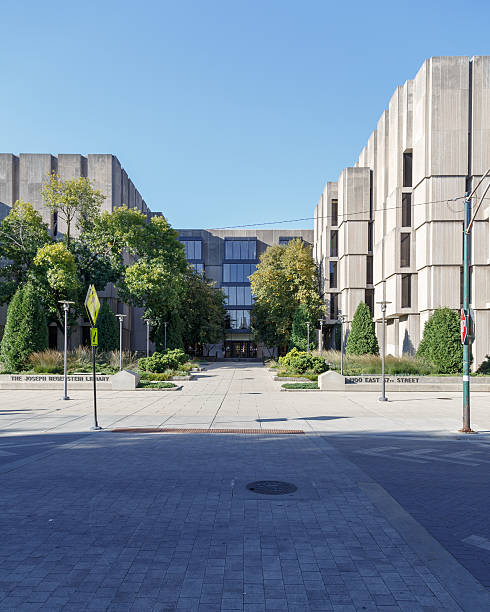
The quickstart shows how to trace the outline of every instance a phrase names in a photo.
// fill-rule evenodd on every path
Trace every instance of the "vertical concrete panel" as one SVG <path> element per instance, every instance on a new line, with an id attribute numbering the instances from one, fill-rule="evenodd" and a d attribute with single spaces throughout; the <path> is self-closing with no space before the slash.
<path id="1" fill-rule="evenodd" d="M 6 217 L 9 213 L 12 206 L 19 197 L 19 158 L 12 154 L 0 154 L 0 220 Z"/>
<path id="2" fill-rule="evenodd" d="M 37 211 L 41 214 L 43 221 L 51 227 L 51 212 L 44 205 L 41 195 L 41 188 L 49 179 L 50 174 L 57 171 L 57 161 L 55 157 L 49 154 L 20 154 L 19 159 L 19 198 L 32 204 Z"/>
<path id="3" fill-rule="evenodd" d="M 472 65 L 472 160 L 472 175 L 476 176 L 483 175 L 490 166 L 490 56 L 478 56 L 473 58 Z"/>
<path id="4" fill-rule="evenodd" d="M 112 165 L 113 156 L 110 154 L 88 154 L 88 177 L 92 182 L 94 188 L 99 190 L 106 197 L 102 205 L 102 209 L 112 213 Z"/>

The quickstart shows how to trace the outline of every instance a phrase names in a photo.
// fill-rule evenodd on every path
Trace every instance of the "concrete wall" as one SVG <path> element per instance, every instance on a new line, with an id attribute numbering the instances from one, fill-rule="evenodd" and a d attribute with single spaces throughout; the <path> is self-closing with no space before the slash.
<path id="1" fill-rule="evenodd" d="M 387 330 L 388 352 L 398 355 L 415 352 L 422 335 L 424 325 L 436 307 L 447 306 L 456 310 L 460 308 L 460 274 L 462 263 L 462 197 L 490 166 L 490 56 L 480 57 L 434 57 L 426 60 L 414 78 L 396 89 L 388 105 L 353 168 L 344 169 L 339 178 L 339 206 L 347 215 L 342 222 L 344 226 L 339 244 L 339 259 L 341 263 L 339 307 L 344 311 L 348 324 L 362 296 L 364 257 L 368 254 L 362 230 L 350 229 L 356 224 L 347 212 L 357 210 L 360 201 L 366 202 L 369 193 L 373 224 L 373 267 L 375 302 L 387 299 Z M 490 351 L 490 270 L 489 199 L 481 208 L 474 225 L 472 240 L 472 306 L 475 311 L 477 336 L 473 348 L 475 369 Z M 323 272 L 323 283 L 327 285 L 329 259 L 325 249 L 330 228 L 317 222 L 324 203 L 325 190 L 315 210 L 315 256 Z M 413 167 L 411 185 L 403 185 L 404 153 L 412 153 Z M 405 194 L 411 197 L 410 224 L 402 223 L 402 201 Z M 402 234 L 410 236 L 410 262 L 401 261 Z M 411 302 L 408 307 L 402 295 L 408 277 L 411 285 Z M 376 322 L 381 318 L 380 305 L 376 305 L 374 315 Z M 370 172 L 362 180 L 353 170 Z M 359 214 L 360 225 L 367 220 Z"/>

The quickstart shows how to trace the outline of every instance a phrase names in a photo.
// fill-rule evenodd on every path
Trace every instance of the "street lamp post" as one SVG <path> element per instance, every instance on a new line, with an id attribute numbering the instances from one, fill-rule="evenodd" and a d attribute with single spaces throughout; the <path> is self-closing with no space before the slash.
<path id="1" fill-rule="evenodd" d="M 379 401 L 388 401 L 385 391 L 385 321 L 386 305 L 392 303 L 388 301 L 384 300 L 382 301 L 376 302 L 381 305 L 382 317 L 382 394 L 380 398 L 379 396 Z"/>
<path id="2" fill-rule="evenodd" d="M 164 322 L 164 349 L 166 352 L 167 348 L 167 322 Z"/>
<path id="3" fill-rule="evenodd" d="M 63 400 L 68 400 L 70 399 L 67 393 L 67 350 L 68 346 L 67 342 L 68 338 L 68 313 L 70 304 L 74 304 L 74 301 L 60 300 L 59 303 L 62 304 L 64 312 L 64 393 Z"/>
<path id="4" fill-rule="evenodd" d="M 123 322 L 124 318 L 128 315 L 122 314 L 117 314 L 116 317 L 118 318 L 119 322 L 119 353 L 120 353 L 119 357 L 119 361 L 120 371 L 122 371 L 122 346 L 123 326 Z"/>
<path id="5" fill-rule="evenodd" d="M 322 317 L 319 321 L 320 325 L 319 348 L 321 356 L 322 355 L 323 351 L 323 319 Z"/>
<path id="6" fill-rule="evenodd" d="M 344 343 L 344 339 L 343 326 L 344 318 L 345 318 L 340 309 L 338 311 L 338 321 L 340 322 L 341 336 L 341 356 L 340 369 L 340 373 L 343 377 L 343 365 Z"/>
<path id="7" fill-rule="evenodd" d="M 150 349 L 150 340 L 149 336 L 150 330 L 150 322 L 148 319 L 144 319 L 147 328 L 146 339 L 146 356 L 149 357 Z"/>
<path id="8" fill-rule="evenodd" d="M 307 351 L 309 354 L 310 350 L 309 335 L 310 326 L 310 322 L 308 322 L 306 323 L 307 327 Z"/>

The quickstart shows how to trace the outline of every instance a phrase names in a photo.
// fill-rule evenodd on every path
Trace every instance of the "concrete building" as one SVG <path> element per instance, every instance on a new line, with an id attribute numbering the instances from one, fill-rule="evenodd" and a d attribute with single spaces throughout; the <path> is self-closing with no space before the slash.
<path id="1" fill-rule="evenodd" d="M 136 208 L 148 216 L 153 215 L 116 156 L 109 154 L 90 154 L 86 156 L 78 154 L 60 154 L 56 156 L 49 154 L 0 154 L 0 219 L 6 217 L 15 201 L 19 199 L 30 202 L 41 215 L 54 237 L 63 234 L 66 229 L 61 221 L 42 204 L 41 188 L 51 173 L 55 172 L 66 180 L 82 177 L 86 177 L 90 179 L 94 188 L 98 189 L 106 197 L 101 208 L 110 212 L 116 207 L 125 204 L 131 208 Z M 104 292 L 100 292 L 100 297 L 109 303 L 114 312 L 126 314 L 123 326 L 123 348 L 144 351 L 146 347 L 146 335 L 145 326 L 142 320 L 142 309 L 132 307 L 117 300 L 115 287 L 109 283 Z M 89 332 L 89 322 L 84 322 L 71 335 L 70 341 L 73 347 L 81 343 L 88 344 Z M 53 324 L 49 329 L 50 347 L 62 347 L 63 338 Z M 71 229 L 76 234 L 76 228 Z"/>
<path id="2" fill-rule="evenodd" d="M 215 282 L 216 287 L 225 292 L 229 324 L 224 344 L 218 344 L 208 347 L 209 354 L 218 358 L 251 358 L 269 356 L 269 352 L 261 345 L 257 346 L 253 341 L 250 326 L 250 313 L 253 303 L 253 297 L 251 293 L 249 277 L 255 270 L 261 254 L 271 245 L 286 244 L 293 238 L 300 238 L 309 244 L 313 245 L 313 230 L 229 230 L 179 229 L 179 238 L 185 247 L 187 260 L 199 271 L 205 273 L 206 277 Z"/>
<path id="3" fill-rule="evenodd" d="M 343 170 L 336 182 L 328 182 L 315 209 L 314 253 L 321 270 L 321 283 L 327 306 L 328 325 L 325 340 L 328 347 L 334 344 L 334 329 L 340 308 L 349 327 L 359 302 L 364 301 L 370 306 L 380 335 L 380 300 L 387 300 L 387 352 L 396 355 L 415 352 L 423 333 L 424 324 L 436 307 L 460 308 L 462 303 L 462 256 L 463 198 L 490 166 L 490 56 L 478 57 L 434 57 L 425 61 L 414 79 L 397 88 L 354 166 Z M 474 225 L 471 248 L 471 304 L 475 314 L 476 338 L 473 346 L 474 368 L 478 365 L 490 351 L 490 241 L 489 224 L 490 208 L 488 199 L 482 204 Z"/>

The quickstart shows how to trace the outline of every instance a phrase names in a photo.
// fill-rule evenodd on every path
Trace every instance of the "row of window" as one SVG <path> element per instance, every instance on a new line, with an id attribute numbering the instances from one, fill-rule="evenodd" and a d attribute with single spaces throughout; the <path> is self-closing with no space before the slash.
<path id="1" fill-rule="evenodd" d="M 224 263 L 223 266 L 223 283 L 245 283 L 249 282 L 249 276 L 255 272 L 257 265 L 248 263 L 242 264 L 228 264 Z"/>
<path id="2" fill-rule="evenodd" d="M 225 259 L 230 260 L 257 260 L 257 248 L 256 239 L 250 239 L 234 240 L 230 239 L 225 241 Z"/>
<path id="3" fill-rule="evenodd" d="M 235 330 L 250 329 L 250 310 L 240 309 L 238 310 L 227 310 L 227 328 L 230 329 Z"/>
<path id="4" fill-rule="evenodd" d="M 185 249 L 185 256 L 187 260 L 198 260 L 202 259 L 202 240 L 180 240 Z"/>
<path id="5" fill-rule="evenodd" d="M 225 304 L 232 306 L 248 306 L 253 304 L 253 299 L 250 286 L 226 286 L 221 288 L 225 296 Z"/>

